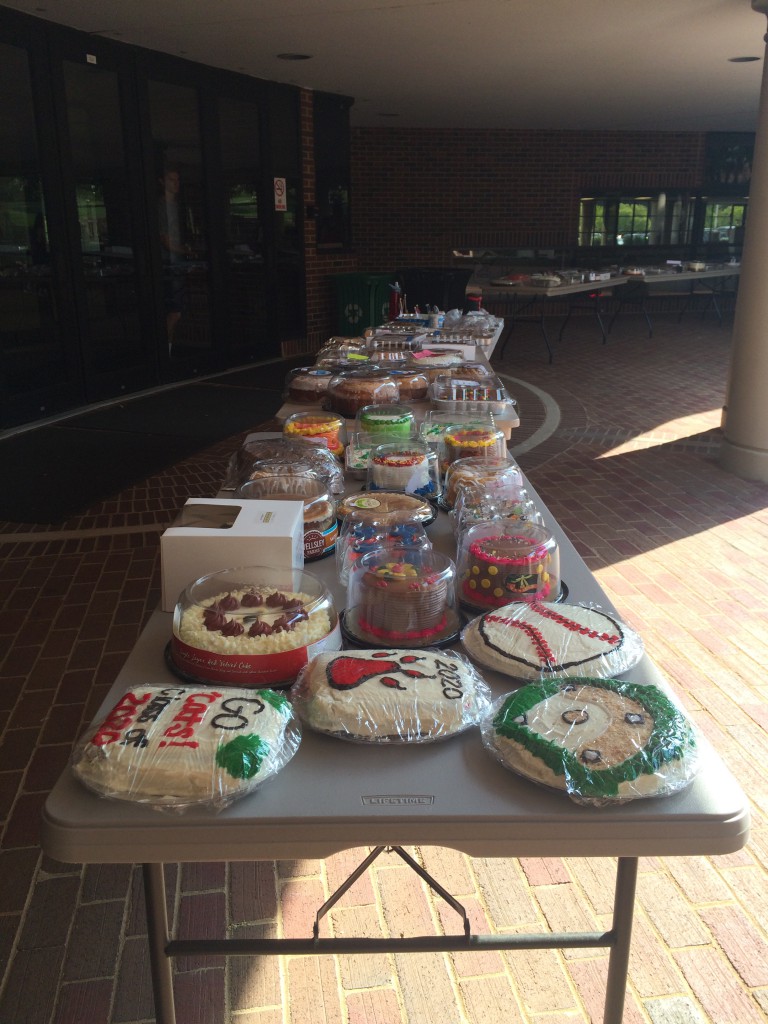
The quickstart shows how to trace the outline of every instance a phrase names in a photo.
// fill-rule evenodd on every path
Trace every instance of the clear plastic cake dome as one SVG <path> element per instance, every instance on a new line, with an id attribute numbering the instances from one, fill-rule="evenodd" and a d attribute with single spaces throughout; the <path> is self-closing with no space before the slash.
<path id="1" fill-rule="evenodd" d="M 348 581 L 350 566 L 366 554 L 379 548 L 386 547 L 398 548 L 402 551 L 432 547 L 422 522 L 415 516 L 410 516 L 405 513 L 392 513 L 377 519 L 356 511 L 346 517 L 341 527 L 336 550 L 336 558 L 337 570 L 340 581 L 346 585 Z"/>
<path id="2" fill-rule="evenodd" d="M 335 456 L 343 456 L 346 439 L 346 429 L 344 420 L 338 415 L 319 410 L 297 412 L 289 416 L 286 420 L 283 427 L 283 436 L 288 439 L 300 438 L 327 447 Z"/>
<path id="3" fill-rule="evenodd" d="M 487 494 L 514 496 L 525 485 L 522 472 L 510 455 L 506 454 L 500 458 L 469 457 L 451 462 L 446 468 L 442 503 L 447 510 L 453 508 L 463 488 L 481 486 Z"/>
<path id="4" fill-rule="evenodd" d="M 414 410 L 409 406 L 400 404 L 370 404 L 359 409 L 356 418 L 356 432 L 374 435 L 383 435 L 382 440 L 410 437 L 416 430 Z"/>
<path id="5" fill-rule="evenodd" d="M 364 406 L 374 404 L 390 404 L 394 405 L 399 403 L 399 387 L 396 379 L 387 369 L 377 366 L 340 371 L 329 383 L 323 407 L 347 419 L 355 419 L 356 415 Z"/>
<path id="6" fill-rule="evenodd" d="M 178 675 L 190 682 L 236 685 L 259 688 L 290 685 L 310 658 L 325 650 L 340 650 L 341 642 L 337 612 L 331 595 L 319 578 L 306 570 L 263 566 L 228 569 L 206 575 L 188 585 L 182 593 L 174 611 L 172 633 L 167 658 L 169 666 Z"/>
<path id="7" fill-rule="evenodd" d="M 401 441 L 391 441 L 377 445 L 370 453 L 367 474 L 367 491 L 399 491 L 433 501 L 439 498 L 441 491 L 440 471 L 436 452 L 424 442 L 414 438 Z"/>
<path id="8" fill-rule="evenodd" d="M 342 629 L 350 641 L 370 647 L 420 648 L 445 645 L 456 641 L 460 626 L 456 589 L 456 566 L 449 557 L 431 548 L 397 547 L 383 546 L 367 553 L 349 566 L 346 606 L 343 614 Z"/>
<path id="9" fill-rule="evenodd" d="M 479 379 L 469 376 L 463 376 L 458 371 L 455 375 L 441 374 L 434 378 L 430 387 L 430 397 L 436 409 L 448 412 L 466 412 L 478 414 L 488 411 L 499 419 L 512 414 L 516 404 L 509 396 L 500 379 L 495 376 Z"/>
<path id="10" fill-rule="evenodd" d="M 253 500 L 278 501 L 287 500 L 302 500 L 304 507 L 304 561 L 317 560 L 333 553 L 338 534 L 337 503 L 324 482 L 316 473 L 310 470 L 295 474 L 261 472 L 258 478 L 248 480 L 238 487 L 235 497 Z"/>
<path id="11" fill-rule="evenodd" d="M 553 534 L 544 526 L 533 522 L 500 520 L 493 522 L 483 522 L 469 528 L 462 534 L 458 547 L 458 590 L 460 603 L 469 609 L 485 611 L 517 601 L 558 601 L 561 597 L 561 583 L 559 549 Z"/>
<path id="12" fill-rule="evenodd" d="M 455 536 L 459 539 L 468 528 L 482 522 L 490 522 L 499 520 L 510 521 L 516 520 L 544 524 L 540 513 L 524 488 L 520 489 L 517 496 L 503 496 L 486 492 L 481 488 L 469 487 L 461 489 L 457 502 L 449 514 L 453 521 Z"/>
<path id="13" fill-rule="evenodd" d="M 445 467 L 458 460 L 467 458 L 502 459 L 507 455 L 507 443 L 503 430 L 497 426 L 479 426 L 472 424 L 458 424 L 447 427 L 440 449 Z"/>
<path id="14" fill-rule="evenodd" d="M 302 405 L 317 405 L 322 402 L 328 385 L 333 375 L 332 371 L 318 366 L 304 366 L 290 370 L 286 377 L 284 393 L 284 400 L 291 403 Z"/>
<path id="15" fill-rule="evenodd" d="M 390 372 L 398 384 L 401 402 L 420 401 L 427 398 L 429 382 L 427 374 L 411 366 L 393 366 Z"/>

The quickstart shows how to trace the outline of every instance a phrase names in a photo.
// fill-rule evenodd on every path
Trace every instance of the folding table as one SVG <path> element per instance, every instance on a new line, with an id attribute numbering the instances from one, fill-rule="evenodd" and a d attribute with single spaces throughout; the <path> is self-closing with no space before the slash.
<path id="1" fill-rule="evenodd" d="M 134 804 L 101 799 L 87 791 L 67 770 L 57 782 L 43 809 L 42 845 L 48 855 L 66 863 L 143 863 L 152 976 L 158 1024 L 175 1024 L 171 957 L 184 954 L 307 954 L 580 947 L 610 947 L 604 1023 L 618 1024 L 622 1021 L 638 857 L 724 854 L 740 849 L 747 841 L 749 817 L 745 796 L 717 755 L 707 748 L 703 770 L 691 786 L 676 795 L 603 808 L 579 806 L 562 793 L 539 787 L 503 769 L 484 751 L 477 728 L 439 744 L 382 747 L 347 743 L 305 730 L 298 753 L 279 775 L 217 815 L 203 810 L 174 816 Z M 164 863 L 319 858 L 353 847 L 393 848 L 405 856 L 404 845 L 443 845 L 476 857 L 618 857 L 612 928 L 602 933 L 473 936 L 461 908 L 437 882 L 422 875 L 458 911 L 456 934 L 399 938 L 339 939 L 312 937 L 257 940 L 202 940 L 169 938 L 162 867 Z M 155 612 L 105 701 L 99 715 L 132 685 L 175 683 L 177 679 L 164 664 L 164 650 L 171 633 L 171 614 Z M 593 603 L 608 611 L 612 607 L 586 566 L 542 504 L 536 501 L 560 543 L 562 573 L 571 601 Z M 345 598 L 336 578 L 333 557 L 307 566 L 325 580 L 341 609 Z M 450 519 L 442 512 L 429 531 L 436 548 L 455 551 Z M 665 683 L 648 657 L 626 675 L 635 681 Z M 481 669 L 496 697 L 515 688 L 510 679 Z"/>

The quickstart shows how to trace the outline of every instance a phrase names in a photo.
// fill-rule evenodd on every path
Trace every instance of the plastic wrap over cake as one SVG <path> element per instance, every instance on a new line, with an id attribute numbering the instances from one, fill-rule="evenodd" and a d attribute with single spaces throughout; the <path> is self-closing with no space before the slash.
<path id="1" fill-rule="evenodd" d="M 91 790 L 104 797 L 151 805 L 161 810 L 181 811 L 194 807 L 208 807 L 217 810 L 246 795 L 281 770 L 294 755 L 300 743 L 300 727 L 287 696 L 268 689 L 244 695 L 243 690 L 174 684 L 157 686 L 137 686 L 123 695 L 104 718 L 78 742 L 71 761 L 74 774 Z"/>
<path id="2" fill-rule="evenodd" d="M 594 607 L 562 603 L 534 601 L 511 603 L 476 617 L 465 626 L 462 635 L 462 643 L 472 658 L 480 664 L 512 677 L 526 679 L 588 674 L 606 678 L 623 673 L 638 663 L 644 652 L 643 641 L 639 634 L 613 613 Z"/>
<path id="3" fill-rule="evenodd" d="M 670 795 L 692 783 L 700 766 L 700 740 L 684 712 L 658 687 L 616 680 L 577 677 L 551 679 L 528 685 L 496 701 L 480 726 L 483 742 L 489 753 L 508 769 L 543 786 L 564 791 L 577 803 L 596 806 L 627 802 L 636 799 Z"/>
<path id="4" fill-rule="evenodd" d="M 476 725 L 491 706 L 490 690 L 468 660 L 457 652 L 428 649 L 413 652 L 391 649 L 363 649 L 317 655 L 301 672 L 291 691 L 291 699 L 302 722 L 314 730 L 354 742 L 367 743 L 424 743 L 446 739 Z"/>

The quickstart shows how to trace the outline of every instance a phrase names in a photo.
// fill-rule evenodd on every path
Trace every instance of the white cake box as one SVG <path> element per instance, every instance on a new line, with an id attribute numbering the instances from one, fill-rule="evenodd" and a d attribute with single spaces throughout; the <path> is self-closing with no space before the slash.
<path id="1" fill-rule="evenodd" d="M 204 575 L 224 569 L 242 566 L 265 565 L 281 568 L 302 568 L 304 544 L 303 501 L 286 501 L 215 499 L 188 499 L 176 521 L 161 535 L 162 610 L 173 611 L 184 588 Z"/>

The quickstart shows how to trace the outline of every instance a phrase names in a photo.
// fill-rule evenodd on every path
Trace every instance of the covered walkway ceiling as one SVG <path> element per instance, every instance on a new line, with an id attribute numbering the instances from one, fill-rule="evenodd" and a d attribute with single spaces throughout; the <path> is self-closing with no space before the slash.
<path id="1" fill-rule="evenodd" d="M 11 0 L 8 7 L 95 34 L 266 79 L 353 96 L 352 124 L 362 126 L 601 129 L 687 131 L 754 131 L 764 50 L 765 17 L 753 11 L 748 0 L 383 0 Z M 283 60 L 278 54 L 310 54 L 310 60 Z M 732 62 L 743 57 L 758 57 L 754 62 Z"/>

